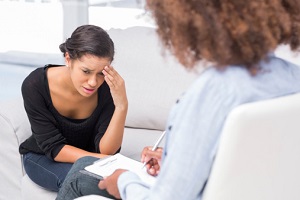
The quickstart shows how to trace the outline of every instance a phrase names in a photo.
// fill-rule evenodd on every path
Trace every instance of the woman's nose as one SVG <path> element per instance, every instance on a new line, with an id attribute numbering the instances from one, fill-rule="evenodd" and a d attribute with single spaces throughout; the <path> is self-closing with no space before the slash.
<path id="1" fill-rule="evenodd" d="M 95 76 L 93 76 L 89 78 L 88 83 L 91 87 L 95 87 L 97 84 L 97 80 Z"/>

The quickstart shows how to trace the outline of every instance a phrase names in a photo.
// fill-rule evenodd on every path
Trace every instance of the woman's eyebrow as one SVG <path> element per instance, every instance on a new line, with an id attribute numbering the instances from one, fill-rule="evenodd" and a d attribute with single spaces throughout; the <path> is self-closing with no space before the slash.
<path id="1" fill-rule="evenodd" d="M 89 67 L 83 66 L 82 67 L 83 69 L 91 71 L 95 71 L 95 69 L 90 69 Z"/>
<path id="2" fill-rule="evenodd" d="M 87 68 L 89 67 L 81 66 L 82 69 L 90 70 L 92 69 Z"/>

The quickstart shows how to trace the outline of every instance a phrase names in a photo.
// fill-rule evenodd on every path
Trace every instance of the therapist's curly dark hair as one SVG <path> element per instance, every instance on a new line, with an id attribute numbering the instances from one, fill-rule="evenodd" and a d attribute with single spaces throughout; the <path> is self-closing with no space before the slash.
<path id="1" fill-rule="evenodd" d="M 182 64 L 188 68 L 194 67 L 197 62 L 203 60 L 215 63 L 218 68 L 223 68 L 229 65 L 242 65 L 251 70 L 255 69 L 258 62 L 263 59 L 280 44 L 289 44 L 292 50 L 298 49 L 300 44 L 300 0 L 147 0 L 147 8 L 155 18 L 158 27 L 157 31 L 165 47 L 170 50 L 178 59 Z"/>

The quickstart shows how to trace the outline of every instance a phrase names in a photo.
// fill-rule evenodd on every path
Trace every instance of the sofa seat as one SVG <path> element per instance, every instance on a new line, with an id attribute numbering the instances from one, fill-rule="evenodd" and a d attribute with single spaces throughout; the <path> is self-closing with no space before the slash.
<path id="1" fill-rule="evenodd" d="M 164 129 L 170 109 L 177 99 L 193 81 L 197 76 L 197 74 L 190 73 L 183 68 L 175 59 L 172 55 L 166 53 L 162 57 L 162 47 L 153 28 L 141 27 L 133 27 L 126 29 L 111 29 L 108 32 L 115 44 L 115 58 L 112 64 L 124 78 L 126 86 L 129 105 L 125 126 L 124 136 L 121 149 L 121 153 L 133 159 L 139 160 L 141 151 L 143 147 L 153 145 Z M 14 76 L 14 80 L 6 87 L 1 86 L 5 90 L 11 88 L 12 94 L 5 96 L 5 92 L 0 94 L 4 96 L 0 102 L 0 158 L 3 162 L 0 166 L 0 179 L 6 181 L 1 181 L 0 194 L 0 199 L 49 200 L 54 200 L 56 196 L 55 192 L 48 191 L 40 187 L 31 181 L 24 171 L 22 163 L 22 156 L 18 153 L 18 148 L 21 143 L 31 135 L 30 125 L 24 109 L 23 102 L 21 95 L 21 84 L 25 77 L 33 70 L 37 67 L 41 67 L 50 62 L 54 64 L 64 64 L 61 54 L 53 55 L 45 55 L 29 53 L 9 52 L 6 56 L 1 56 L 10 59 L 1 64 L 0 70 L 3 71 L 7 68 L 11 67 L 12 72 L 10 76 Z M 8 62 L 15 62 L 14 64 Z"/>

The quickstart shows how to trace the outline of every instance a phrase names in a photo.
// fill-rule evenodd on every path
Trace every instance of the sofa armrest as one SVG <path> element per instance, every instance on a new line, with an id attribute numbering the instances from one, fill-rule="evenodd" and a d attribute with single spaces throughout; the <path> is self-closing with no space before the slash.
<path id="1" fill-rule="evenodd" d="M 21 199 L 21 183 L 20 181 L 24 173 L 22 165 L 22 160 L 18 150 L 20 142 L 22 142 L 30 133 L 29 122 L 23 107 L 23 101 L 20 99 L 16 99 L 8 102 L 2 102 L 0 108 L 0 158 L 1 162 L 0 169 L 0 178 L 1 182 L 0 191 L 0 199 Z"/>

